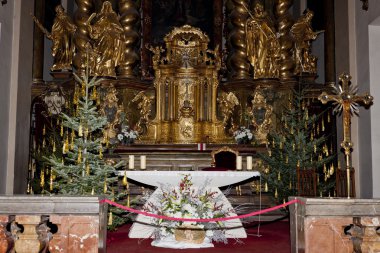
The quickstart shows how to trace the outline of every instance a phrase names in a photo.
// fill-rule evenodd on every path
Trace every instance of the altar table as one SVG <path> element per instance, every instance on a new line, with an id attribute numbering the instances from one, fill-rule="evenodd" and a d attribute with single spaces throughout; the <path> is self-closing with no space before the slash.
<path id="1" fill-rule="evenodd" d="M 208 186 L 211 190 L 217 192 L 217 195 L 220 195 L 221 203 L 225 209 L 232 209 L 231 204 L 218 187 L 222 187 L 239 183 L 253 177 L 259 177 L 261 173 L 254 171 L 128 171 L 126 172 L 122 171 L 118 174 L 123 177 L 125 172 L 127 174 L 127 178 L 149 185 L 157 187 L 163 184 L 166 185 L 178 186 L 181 179 L 186 175 L 190 175 L 193 186 L 197 187 L 202 186 L 207 178 L 211 180 Z M 151 236 L 155 228 L 154 223 L 154 218 L 142 215 L 138 215 L 129 233 L 129 238 L 147 238 Z M 233 220 L 225 221 L 224 224 L 226 230 L 225 234 L 227 238 L 244 238 L 248 237 L 239 218 Z M 157 188 L 146 203 L 153 203 L 157 200 L 159 195 L 162 194 L 161 190 Z M 229 216 L 237 216 L 236 213 L 231 212 Z"/>

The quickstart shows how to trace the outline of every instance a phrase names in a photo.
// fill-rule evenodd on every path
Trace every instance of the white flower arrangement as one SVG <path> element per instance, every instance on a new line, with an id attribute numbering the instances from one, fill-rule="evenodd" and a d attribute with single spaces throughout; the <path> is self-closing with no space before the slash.
<path id="1" fill-rule="evenodd" d="M 190 175 L 184 175 L 184 177 L 176 188 L 168 185 L 161 185 L 162 195 L 162 199 L 160 199 L 154 204 L 149 202 L 144 211 L 166 216 L 180 218 L 199 218 L 203 219 L 225 217 L 233 210 L 228 210 L 220 203 L 219 198 L 222 196 L 217 196 L 217 192 L 208 191 L 208 186 L 211 180 L 206 180 L 203 187 L 193 187 L 192 184 Z M 211 241 L 228 243 L 224 233 L 223 222 L 209 222 L 205 223 L 197 222 L 161 220 L 155 218 L 157 227 L 152 237 L 157 240 L 163 239 L 169 236 L 174 236 L 175 230 L 178 229 L 189 228 L 197 230 L 201 230 L 205 232 L 205 237 L 210 243 Z"/>
<path id="2" fill-rule="evenodd" d="M 237 142 L 238 143 L 249 143 L 251 142 L 253 138 L 253 134 L 251 133 L 250 129 L 249 129 L 245 127 L 241 127 L 232 134 Z"/>
<path id="3" fill-rule="evenodd" d="M 117 137 L 119 141 L 120 142 L 124 144 L 129 144 L 134 142 L 134 141 L 138 136 L 138 132 L 134 130 L 129 128 L 129 126 L 126 126 L 122 128 L 121 133 L 118 134 Z"/>

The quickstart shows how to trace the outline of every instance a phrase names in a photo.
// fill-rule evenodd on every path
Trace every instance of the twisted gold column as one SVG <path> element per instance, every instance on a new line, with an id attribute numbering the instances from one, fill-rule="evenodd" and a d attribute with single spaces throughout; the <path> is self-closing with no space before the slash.
<path id="1" fill-rule="evenodd" d="M 293 21 L 292 17 L 289 12 L 289 8 L 293 5 L 293 0 L 276 0 L 276 6 L 275 13 L 277 18 L 278 26 L 278 30 L 280 37 L 279 39 L 280 43 L 280 80 L 287 80 L 292 79 L 295 65 L 294 60 L 292 53 L 293 47 L 293 43 L 291 38 L 289 34 L 290 29 L 294 22 Z"/>
<path id="2" fill-rule="evenodd" d="M 135 77 L 134 76 L 133 70 L 138 61 L 138 55 L 135 50 L 136 46 L 139 41 L 139 37 L 138 30 L 140 14 L 138 12 L 135 5 L 134 1 L 130 0 L 119 0 L 119 13 L 121 17 L 120 22 L 123 28 L 126 40 L 125 43 L 126 48 L 123 59 L 119 67 L 118 71 L 118 75 L 129 78 Z"/>
<path id="3" fill-rule="evenodd" d="M 229 58 L 229 62 L 228 66 L 229 70 L 232 74 L 232 79 L 249 79 L 249 68 L 250 66 L 247 60 L 246 54 L 245 23 L 249 15 L 246 10 L 244 6 L 248 7 L 248 0 L 233 0 L 234 7 L 231 13 L 230 20 L 233 27 L 229 35 L 230 47 L 231 57 Z"/>
<path id="4" fill-rule="evenodd" d="M 74 15 L 74 21 L 77 26 L 77 30 L 75 34 L 74 40 L 76 48 L 76 53 L 73 59 L 73 64 L 79 74 L 83 74 L 86 66 L 86 57 L 87 51 L 86 47 L 90 40 L 87 28 L 85 24 L 89 17 L 92 12 L 93 6 L 92 0 L 75 0 L 78 7 Z"/>

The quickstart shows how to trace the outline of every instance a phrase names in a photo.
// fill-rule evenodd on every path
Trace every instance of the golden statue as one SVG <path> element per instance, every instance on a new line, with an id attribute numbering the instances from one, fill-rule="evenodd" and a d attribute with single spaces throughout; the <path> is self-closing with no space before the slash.
<path id="1" fill-rule="evenodd" d="M 226 93 L 228 92 L 222 92 L 220 97 L 216 100 L 218 101 L 220 110 L 223 116 L 223 123 L 226 127 L 226 125 L 228 121 L 231 117 L 233 113 L 235 106 L 236 106 L 240 104 L 238 99 L 234 93 L 232 92 Z"/>
<path id="2" fill-rule="evenodd" d="M 94 40 L 93 48 L 97 55 L 95 67 L 95 75 L 100 76 L 115 77 L 116 75 L 115 68 L 119 66 L 124 57 L 125 47 L 125 38 L 123 29 L 119 21 L 117 14 L 113 11 L 111 3 L 109 1 L 105 1 L 102 6 L 101 11 L 97 15 L 93 13 L 87 22 L 90 38 Z M 97 19 L 93 25 L 89 24 L 93 18 Z"/>
<path id="3" fill-rule="evenodd" d="M 253 68 L 254 75 L 254 79 L 265 78 L 279 78 L 279 67 L 278 65 L 280 48 L 279 41 L 276 35 L 276 32 L 272 21 L 264 9 L 263 5 L 257 1 L 254 5 L 252 14 L 247 10 L 251 14 L 246 23 L 246 30 L 247 56 L 249 61 Z"/>
<path id="4" fill-rule="evenodd" d="M 73 57 L 75 50 L 75 46 L 73 41 L 73 37 L 75 32 L 77 28 L 69 16 L 64 12 L 64 8 L 60 5 L 55 7 L 56 14 L 51 33 L 48 32 L 37 19 L 37 18 L 33 16 L 34 21 L 46 36 L 48 39 L 52 40 L 52 55 L 54 58 L 54 63 L 52 67 L 51 66 L 51 71 L 72 70 L 72 63 Z"/>
<path id="5" fill-rule="evenodd" d="M 294 24 L 291 28 L 290 34 L 293 39 L 295 43 L 295 57 L 296 65 L 295 74 L 303 73 L 309 73 L 316 74 L 316 64 L 317 58 L 311 54 L 311 41 L 316 39 L 319 32 L 313 32 L 311 25 L 311 21 L 314 15 L 312 11 L 306 10 L 305 14 L 300 17 Z"/>
<path id="6" fill-rule="evenodd" d="M 163 53 L 165 50 L 160 46 L 153 47 L 153 46 L 146 44 L 146 48 L 152 52 L 153 54 L 152 58 L 153 66 L 157 66 L 160 63 L 161 53 Z"/>
<path id="7" fill-rule="evenodd" d="M 140 135 L 145 134 L 149 123 L 149 117 L 151 114 L 152 105 L 154 98 L 154 96 L 147 96 L 145 92 L 146 91 L 141 91 L 133 98 L 132 102 L 138 102 L 137 107 L 140 111 L 140 118 L 138 123 L 137 124 L 136 128 Z"/>

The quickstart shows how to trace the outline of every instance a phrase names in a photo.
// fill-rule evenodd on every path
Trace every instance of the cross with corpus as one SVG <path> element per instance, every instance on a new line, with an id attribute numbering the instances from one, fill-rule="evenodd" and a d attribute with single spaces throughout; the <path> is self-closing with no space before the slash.
<path id="1" fill-rule="evenodd" d="M 341 86 L 337 87 L 333 86 L 334 92 L 336 94 L 327 94 L 326 92 L 322 92 L 322 94 L 317 98 L 324 104 L 333 101 L 336 106 L 333 112 L 339 112 L 343 111 L 343 141 L 341 142 L 341 146 L 344 150 L 346 161 L 347 183 L 347 197 L 350 198 L 350 181 L 351 159 L 351 154 L 353 146 L 351 139 L 351 118 L 354 114 L 358 115 L 358 109 L 359 103 L 365 103 L 363 104 L 368 105 L 373 101 L 373 97 L 368 93 L 361 95 L 356 95 L 357 89 L 356 87 L 349 87 L 351 81 L 351 76 L 345 73 L 342 73 L 339 78 Z"/>

